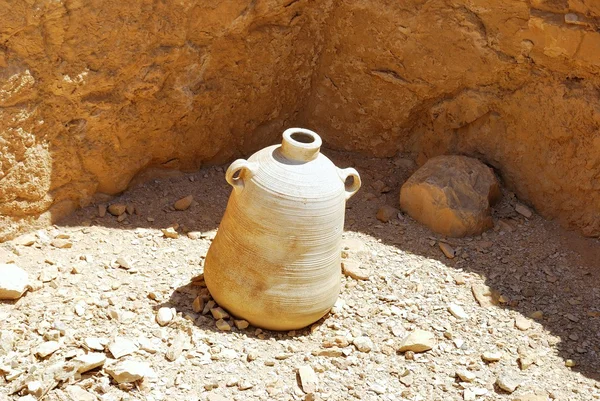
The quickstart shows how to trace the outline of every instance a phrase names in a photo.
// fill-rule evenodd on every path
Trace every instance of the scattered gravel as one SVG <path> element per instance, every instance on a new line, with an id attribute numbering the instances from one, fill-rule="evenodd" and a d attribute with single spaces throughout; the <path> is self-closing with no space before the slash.
<path id="1" fill-rule="evenodd" d="M 208 167 L 192 174 L 175 173 L 133 188 L 117 199 L 97 197 L 96 203 L 75 213 L 60 224 L 0 245 L 0 263 L 14 263 L 29 274 L 28 290 L 17 300 L 0 303 L 0 399 L 14 400 L 170 400 L 507 400 L 600 400 L 599 378 L 600 366 L 600 294 L 599 241 L 580 238 L 528 212 L 508 191 L 493 212 L 495 228 L 481 236 L 461 239 L 444 239 L 397 212 L 399 186 L 410 174 L 403 159 L 377 160 L 328 151 L 340 166 L 353 165 L 361 174 L 364 186 L 348 205 L 342 255 L 346 261 L 340 297 L 330 314 L 307 329 L 280 333 L 261 330 L 231 316 L 212 300 L 203 282 L 203 261 L 225 207 L 230 190 L 221 167 Z M 385 219 L 379 221 L 376 214 L 387 204 Z"/>

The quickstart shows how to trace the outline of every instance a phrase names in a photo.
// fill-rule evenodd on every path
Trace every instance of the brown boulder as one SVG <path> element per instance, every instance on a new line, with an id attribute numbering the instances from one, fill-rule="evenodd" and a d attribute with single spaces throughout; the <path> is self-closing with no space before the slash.
<path id="1" fill-rule="evenodd" d="M 490 210 L 490 206 L 501 198 L 501 194 L 498 182 L 492 170 L 478 160 L 463 156 L 440 156 L 429 160 L 406 181 L 401 190 L 400 197 L 401 208 L 413 218 L 438 233 L 451 237 L 461 237 L 480 234 L 493 226 Z"/>

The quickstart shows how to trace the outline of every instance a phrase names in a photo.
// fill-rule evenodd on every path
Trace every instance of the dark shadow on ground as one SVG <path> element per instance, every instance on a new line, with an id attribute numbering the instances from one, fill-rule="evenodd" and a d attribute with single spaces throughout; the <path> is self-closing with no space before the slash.
<path id="1" fill-rule="evenodd" d="M 153 309 L 157 310 L 162 307 L 166 307 L 173 308 L 185 318 L 194 321 L 195 325 L 201 329 L 226 334 L 230 332 L 218 330 L 215 324 L 216 319 L 212 315 L 210 311 L 206 311 L 194 312 L 192 306 L 194 299 L 198 296 L 203 299 L 205 307 L 210 299 L 208 290 L 204 286 L 200 286 L 191 282 L 187 284 L 179 287 L 173 291 L 168 301 L 156 305 Z M 303 329 L 286 332 L 277 332 L 253 328 L 240 330 L 232 324 L 231 332 L 236 332 L 248 338 L 263 340 L 302 337 L 309 335 L 312 329 L 309 327 Z M 326 316 L 313 324 L 320 325 L 326 320 Z"/>
<path id="2" fill-rule="evenodd" d="M 573 369 L 595 380 L 600 379 L 600 240 L 582 237 L 562 229 L 555 223 L 546 221 L 535 214 L 530 221 L 514 212 L 514 199 L 509 192 L 494 210 L 495 221 L 502 219 L 513 228 L 491 230 L 482 237 L 446 240 L 460 252 L 455 259 L 447 259 L 437 246 L 437 241 L 444 239 L 405 216 L 385 224 L 375 218 L 378 208 L 385 204 L 397 207 L 400 186 L 416 168 L 409 159 L 374 159 L 353 154 L 325 151 L 339 167 L 356 167 L 361 174 L 364 188 L 347 204 L 346 230 L 364 233 L 406 252 L 437 260 L 459 271 L 474 272 L 484 277 L 487 285 L 501 293 L 507 302 L 501 307 L 509 308 L 528 316 L 535 311 L 543 311 L 544 317 L 537 321 L 558 340 L 556 346 L 563 360 L 572 359 L 578 364 Z M 134 205 L 137 212 L 121 222 L 109 214 L 101 218 L 97 216 L 97 206 L 91 206 L 77 211 L 59 224 L 67 226 L 96 225 L 120 229 L 148 228 L 162 229 L 177 223 L 180 234 L 189 231 L 209 232 L 217 228 L 226 206 L 230 188 L 224 181 L 224 167 L 206 167 L 198 172 L 151 180 L 128 191 L 111 201 Z M 172 306 L 184 314 L 193 314 L 191 307 L 194 295 L 184 286 L 175 290 L 166 306 Z M 176 211 L 171 207 L 177 199 L 190 194 L 194 196 L 194 203 L 187 211 Z M 195 319 L 199 326 L 208 330 L 215 330 L 212 317 L 199 317 Z M 265 338 L 276 337 L 281 334 L 265 331 Z M 247 331 L 248 337 L 257 336 L 253 331 Z"/>

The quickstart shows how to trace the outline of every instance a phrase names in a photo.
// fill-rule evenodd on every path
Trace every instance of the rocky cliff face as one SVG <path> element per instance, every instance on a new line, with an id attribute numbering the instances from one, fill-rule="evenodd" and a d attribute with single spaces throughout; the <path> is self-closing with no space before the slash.
<path id="1" fill-rule="evenodd" d="M 328 146 L 389 157 L 400 151 L 412 153 L 420 163 L 438 154 L 457 153 L 476 156 L 496 168 L 508 186 L 546 217 L 556 218 L 588 235 L 600 235 L 600 3 L 594 0 L 327 0 L 135 1 L 98 0 L 16 1 L 0 0 L 0 162 L 0 238 L 6 238 L 26 226 L 45 224 L 90 200 L 94 192 L 113 194 L 124 190 L 134 175 L 152 164 L 185 169 L 226 161 L 276 141 L 284 128 L 298 124 L 319 131 Z"/>

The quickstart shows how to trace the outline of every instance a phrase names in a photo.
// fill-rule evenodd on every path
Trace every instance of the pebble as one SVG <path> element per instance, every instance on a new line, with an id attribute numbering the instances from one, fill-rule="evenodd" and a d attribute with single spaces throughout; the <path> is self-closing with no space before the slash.
<path id="1" fill-rule="evenodd" d="M 218 320 L 221 319 L 225 319 L 229 318 L 229 314 L 223 309 L 220 307 L 215 307 L 217 308 L 212 308 L 210 311 L 213 317 Z"/>
<path id="2" fill-rule="evenodd" d="M 102 339 L 94 337 L 89 337 L 84 339 L 84 343 L 89 349 L 97 351 L 104 351 L 105 346 L 108 342 L 104 339 Z"/>
<path id="3" fill-rule="evenodd" d="M 204 306 L 204 300 L 200 297 L 199 296 L 195 298 L 192 304 L 192 309 L 195 313 L 199 313 L 203 310 Z"/>
<path id="4" fill-rule="evenodd" d="M 353 343 L 355 347 L 356 347 L 358 351 L 367 353 L 371 351 L 373 349 L 374 345 L 372 341 L 369 337 L 363 336 L 364 337 L 360 337 L 354 338 Z"/>
<path id="5" fill-rule="evenodd" d="M 38 346 L 35 352 L 35 354 L 41 358 L 45 358 L 50 355 L 57 351 L 60 347 L 60 346 L 59 342 L 55 341 L 47 341 Z"/>
<path id="6" fill-rule="evenodd" d="M 179 238 L 179 234 L 174 228 L 170 227 L 169 228 L 163 229 L 161 230 L 164 236 L 164 237 L 168 238 L 175 239 Z"/>
<path id="7" fill-rule="evenodd" d="M 121 256 L 117 258 L 115 262 L 117 265 L 118 266 L 126 270 L 130 269 L 132 267 L 132 263 L 125 257 L 123 256 Z"/>
<path id="8" fill-rule="evenodd" d="M 25 234 L 20 236 L 13 240 L 13 241 L 16 245 L 27 246 L 31 246 L 36 243 L 37 237 L 33 234 Z"/>
<path id="9" fill-rule="evenodd" d="M 91 370 L 101 366 L 106 362 L 106 357 L 104 353 L 93 353 L 93 352 L 74 358 L 74 361 L 79 364 L 78 369 L 78 373 L 83 373 Z"/>
<path id="10" fill-rule="evenodd" d="M 496 380 L 496 385 L 501 389 L 509 393 L 513 393 L 522 382 L 521 378 L 515 374 L 505 373 L 501 373 Z"/>
<path id="11" fill-rule="evenodd" d="M 108 212 L 114 216 L 119 216 L 125 213 L 127 208 L 126 204 L 125 204 L 115 203 L 117 204 L 112 204 L 108 206 Z"/>
<path id="12" fill-rule="evenodd" d="M 525 331 L 531 328 L 532 324 L 532 322 L 528 319 L 522 316 L 523 315 L 518 315 L 515 319 L 515 327 L 522 331 Z"/>
<path id="13" fill-rule="evenodd" d="M 193 200 L 193 195 L 189 195 L 187 196 L 182 198 L 176 201 L 173 206 L 176 210 L 180 211 L 184 211 L 188 209 L 191 205 Z"/>
<path id="14" fill-rule="evenodd" d="M 27 393 L 32 395 L 36 397 L 36 399 L 40 399 L 43 394 L 44 388 L 43 389 L 43 384 L 40 380 L 35 380 L 28 383 L 27 384 Z M 19 399 L 22 400 L 22 398 Z"/>
<path id="15" fill-rule="evenodd" d="M 246 380 L 242 380 L 238 385 L 238 389 L 241 391 L 249 390 L 250 389 L 254 387 L 252 383 L 250 381 Z"/>
<path id="16" fill-rule="evenodd" d="M 565 366 L 568 367 L 572 367 L 576 366 L 575 360 L 574 362 L 572 359 L 568 359 L 566 360 L 565 361 Z"/>
<path id="17" fill-rule="evenodd" d="M 133 353 L 137 351 L 138 349 L 137 345 L 131 340 L 127 338 L 119 336 L 116 336 L 112 342 L 108 344 L 108 348 L 111 353 L 116 360 L 122 357 Z"/>
<path id="18" fill-rule="evenodd" d="M 167 307 L 161 307 L 158 311 L 156 315 L 156 321 L 160 326 L 164 326 L 168 324 L 173 320 L 174 316 L 171 308 Z"/>
<path id="19" fill-rule="evenodd" d="M 502 353 L 499 351 L 487 351 L 482 354 L 482 359 L 486 362 L 490 362 L 488 363 L 495 362 L 499 362 L 502 357 Z"/>
<path id="20" fill-rule="evenodd" d="M 224 320 L 222 319 L 220 319 L 216 321 L 216 326 L 219 330 L 224 331 L 229 331 L 231 330 L 231 326 Z"/>
<path id="21" fill-rule="evenodd" d="M 249 322 L 245 320 L 234 320 L 234 323 L 236 327 L 240 330 L 241 330 L 245 329 L 249 327 Z"/>
<path id="22" fill-rule="evenodd" d="M 28 273 L 24 270 L 16 265 L 12 264 L 0 264 L 0 300 L 13 300 L 21 297 L 30 286 Z"/>
<path id="23" fill-rule="evenodd" d="M 316 374 L 312 367 L 308 365 L 298 367 L 298 373 L 303 391 L 308 394 L 310 393 L 314 393 L 317 391 L 318 383 L 318 379 Z"/>
<path id="24" fill-rule="evenodd" d="M 449 245 L 445 243 L 441 242 L 439 242 L 438 245 L 441 250 L 447 258 L 451 259 L 455 258 L 456 254 L 456 251 Z"/>
<path id="25" fill-rule="evenodd" d="M 397 351 L 401 352 L 410 351 L 418 353 L 424 352 L 430 350 L 434 347 L 436 343 L 435 336 L 433 333 L 426 331 L 418 329 L 414 331 L 409 333 L 401 342 Z"/>
<path id="26" fill-rule="evenodd" d="M 481 307 L 485 307 L 486 308 L 497 304 L 496 293 L 490 289 L 487 285 L 481 284 L 473 284 L 471 288 L 474 297 Z"/>
<path id="27" fill-rule="evenodd" d="M 462 381 L 467 382 L 471 382 L 476 379 L 476 374 L 470 371 L 466 370 L 462 369 L 464 370 L 460 370 L 456 371 L 456 376 L 458 376 Z"/>
<path id="28" fill-rule="evenodd" d="M 344 259 L 342 262 L 342 270 L 345 275 L 352 278 L 356 280 L 368 280 L 369 276 L 368 272 L 360 267 L 362 262 L 358 261 L 349 259 Z"/>
<path id="29" fill-rule="evenodd" d="M 116 364 L 108 366 L 104 368 L 105 372 L 109 374 L 118 384 L 134 382 L 149 376 L 154 376 L 155 374 L 149 364 L 145 362 L 130 360 L 117 362 Z"/>
<path id="30" fill-rule="evenodd" d="M 70 240 L 62 238 L 56 238 L 51 241 L 51 245 L 57 248 L 62 249 L 66 249 L 71 248 L 73 244 Z"/>
<path id="31" fill-rule="evenodd" d="M 528 219 L 532 217 L 533 213 L 532 212 L 529 208 L 524 205 L 520 203 L 517 203 L 515 206 L 515 211 Z"/>
<path id="32" fill-rule="evenodd" d="M 108 206 L 105 204 L 99 204 L 98 207 L 98 217 L 102 218 L 106 216 Z"/>
<path id="33" fill-rule="evenodd" d="M 450 304 L 448 307 L 448 311 L 455 317 L 458 319 L 468 319 L 468 315 L 461 306 L 460 306 L 456 304 Z"/>
<path id="34" fill-rule="evenodd" d="M 385 223 L 389 221 L 398 215 L 399 210 L 393 207 L 388 205 L 383 205 L 385 206 L 380 207 L 377 213 L 376 218 L 380 221 Z"/>

